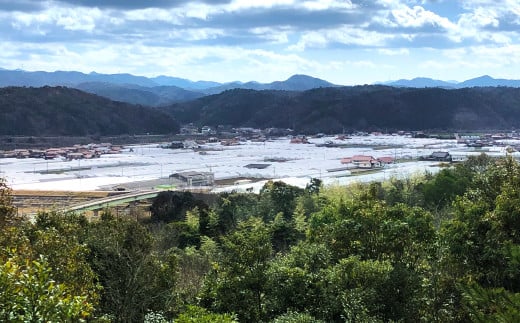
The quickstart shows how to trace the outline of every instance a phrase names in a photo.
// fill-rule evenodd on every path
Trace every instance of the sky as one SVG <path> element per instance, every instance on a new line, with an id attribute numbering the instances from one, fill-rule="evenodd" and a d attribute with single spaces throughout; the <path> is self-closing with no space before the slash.
<path id="1" fill-rule="evenodd" d="M 162 75 L 219 82 L 248 81 L 269 82 L 286 79 L 295 74 L 305 74 L 343 85 L 369 84 L 393 80 L 426 77 L 443 80 L 462 81 L 483 75 L 499 78 L 520 79 L 520 0 L 197 0 L 0 0 L 0 68 L 34 71 L 71 71 L 107 73 L 127 73 L 152 77 Z"/>

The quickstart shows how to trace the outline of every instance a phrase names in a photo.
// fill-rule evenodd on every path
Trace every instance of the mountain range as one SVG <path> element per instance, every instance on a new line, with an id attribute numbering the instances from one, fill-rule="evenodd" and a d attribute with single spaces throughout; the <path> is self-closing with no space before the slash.
<path id="1" fill-rule="evenodd" d="M 420 77 L 409 80 L 405 79 L 387 82 L 381 82 L 381 84 L 398 87 L 411 87 L 416 88 L 429 87 L 452 88 L 456 89 L 470 87 L 496 87 L 500 86 L 507 87 L 520 87 L 520 80 L 502 79 L 496 79 L 487 75 L 486 75 L 464 81 L 462 82 L 437 80 L 429 78 L 422 78 Z"/>
<path id="2" fill-rule="evenodd" d="M 180 124 L 192 123 L 196 125 L 266 128 L 293 128 L 296 133 L 311 134 L 320 132 L 337 133 L 344 131 L 394 131 L 401 130 L 470 131 L 520 128 L 520 88 L 506 87 L 476 87 L 456 89 L 395 87 L 380 85 L 368 85 L 349 87 L 325 87 L 302 91 L 293 91 L 234 89 L 192 100 L 156 108 L 113 101 L 103 97 L 67 87 L 0 87 L 0 135 L 15 136 L 93 136 L 148 134 L 178 134 Z"/>
<path id="3" fill-rule="evenodd" d="M 368 85 L 364 86 L 319 88 L 300 92 L 266 90 L 262 91 L 235 89 L 158 109 L 170 114 L 181 124 L 191 123 L 210 126 L 227 125 L 238 127 L 271 128 L 292 128 L 297 133 L 311 134 L 320 132 L 333 133 L 344 131 L 368 130 L 374 131 L 421 130 L 456 131 L 475 130 L 511 129 L 520 127 L 520 110 L 518 106 L 520 99 L 520 88 L 504 87 L 476 87 L 456 89 L 395 87 L 380 85 Z"/>
<path id="4" fill-rule="evenodd" d="M 119 74 L 104 74 L 93 72 L 87 74 L 74 71 L 38 72 L 32 72 L 21 70 L 12 70 L 0 69 L 0 87 L 13 86 L 38 87 L 47 86 L 66 86 L 108 98 L 112 100 L 155 107 L 193 100 L 207 95 L 218 94 L 228 90 L 235 89 L 294 91 L 300 92 L 316 88 L 340 86 L 321 79 L 305 75 L 294 75 L 284 81 L 277 81 L 269 83 L 249 82 L 239 82 L 221 83 L 210 81 L 193 81 L 186 79 L 164 75 L 150 78 L 123 73 Z M 520 87 L 520 80 L 496 79 L 486 75 L 461 82 L 436 80 L 429 78 L 416 78 L 409 80 L 404 79 L 395 81 L 381 82 L 377 84 L 399 87 L 410 87 L 414 88 L 437 87 L 451 89 L 470 87 L 504 86 L 509 87 Z"/>
<path id="5" fill-rule="evenodd" d="M 180 125 L 170 116 L 155 108 L 134 105 L 122 102 L 115 102 L 111 100 L 75 89 L 64 87 L 53 87 L 46 86 L 38 88 L 28 87 L 8 87 L 0 88 L 0 136 L 100 136 L 146 134 L 164 134 L 177 133 Z"/>

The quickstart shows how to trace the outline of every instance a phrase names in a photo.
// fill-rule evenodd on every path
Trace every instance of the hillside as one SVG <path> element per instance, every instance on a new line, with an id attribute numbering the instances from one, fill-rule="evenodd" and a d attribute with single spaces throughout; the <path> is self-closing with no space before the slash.
<path id="1" fill-rule="evenodd" d="M 247 83 L 235 82 L 223 84 L 219 86 L 209 88 L 204 90 L 204 93 L 209 94 L 217 94 L 227 90 L 238 89 L 245 89 L 261 91 L 262 90 L 296 91 L 304 91 L 316 88 L 329 87 L 333 87 L 338 86 L 329 82 L 316 78 L 305 75 L 294 75 L 284 81 L 277 81 L 269 83 L 261 83 L 252 81 Z"/>
<path id="2" fill-rule="evenodd" d="M 439 88 L 397 88 L 385 86 L 357 86 L 353 87 L 320 88 L 301 92 L 241 90 L 237 89 L 198 99 L 194 101 L 172 105 L 163 109 L 182 123 L 193 122 L 202 125 L 215 125 L 247 126 L 263 128 L 270 127 L 293 128 L 297 131 L 306 133 L 325 132 L 336 132 L 344 130 L 426 130 L 430 129 L 443 130 L 502 129 L 520 127 L 520 88 L 469 88 L 448 90 Z"/>
<path id="3" fill-rule="evenodd" d="M 202 93 L 187 90 L 174 86 L 164 86 L 144 87 L 130 84 L 124 85 L 100 82 L 88 82 L 76 85 L 75 88 L 90 93 L 105 97 L 112 100 L 155 107 L 180 102 L 189 101 L 204 96 Z"/>
<path id="4" fill-rule="evenodd" d="M 0 135 L 19 135 L 42 136 L 62 135 L 67 136 L 141 134 L 145 133 L 156 134 L 173 133 L 178 131 L 178 123 L 171 117 L 155 109 L 113 101 L 74 89 L 59 87 L 25 88 L 20 87 L 0 88 Z"/>

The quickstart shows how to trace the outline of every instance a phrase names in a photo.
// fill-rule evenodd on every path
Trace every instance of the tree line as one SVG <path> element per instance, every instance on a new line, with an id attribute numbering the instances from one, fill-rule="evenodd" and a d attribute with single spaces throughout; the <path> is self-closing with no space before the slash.
<path id="1" fill-rule="evenodd" d="M 0 135 L 39 136 L 100 136 L 146 134 L 163 134 L 178 133 L 179 125 L 172 117 L 159 110 L 153 108 L 114 101 L 74 89 L 63 87 L 46 87 L 37 88 L 13 87 L 0 88 Z"/>
<path id="2" fill-rule="evenodd" d="M 212 201 L 200 201 L 188 192 L 161 192 L 151 206 L 151 218 L 145 222 L 115 217 L 107 209 L 99 221 L 90 222 L 80 215 L 41 212 L 33 223 L 17 218 L 8 187 L 2 180 L 0 189 L 0 320 L 18 322 L 39 320 L 50 321 L 131 322 L 427 322 L 514 322 L 520 320 L 520 166 L 512 157 L 495 159 L 482 155 L 436 173 L 342 187 L 323 187 L 317 178 L 304 189 L 273 181 L 267 182 L 259 194 L 225 193 L 214 196 Z"/>
<path id="3" fill-rule="evenodd" d="M 520 99 L 520 88 L 497 87 L 453 89 L 431 88 L 399 88 L 377 85 L 362 86 L 318 88 L 302 92 L 234 89 L 188 102 L 178 103 L 162 109 L 172 115 L 182 123 L 193 123 L 203 126 L 231 125 L 237 127 L 274 128 L 290 128 L 300 133 L 313 134 L 321 132 L 330 133 L 339 133 L 346 131 L 444 130 L 445 131 L 510 129 L 519 127 L 520 110 L 517 103 Z"/>

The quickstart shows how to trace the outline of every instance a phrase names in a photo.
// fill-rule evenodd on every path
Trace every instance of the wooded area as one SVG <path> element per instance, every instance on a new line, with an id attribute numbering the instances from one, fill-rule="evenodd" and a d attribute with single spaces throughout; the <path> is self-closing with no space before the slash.
<path id="1" fill-rule="evenodd" d="M 386 86 L 363 86 L 319 88 L 301 92 L 267 90 L 261 91 L 236 89 L 165 107 L 154 108 L 113 101 L 77 90 L 64 87 L 23 88 L 17 87 L 0 88 L 0 135 L 15 136 L 98 136 L 156 134 L 174 134 L 179 132 L 180 124 L 192 123 L 199 127 L 206 126 L 219 126 L 292 129 L 297 133 L 306 134 L 327 133 L 331 134 L 360 131 L 374 131 L 395 132 L 400 130 L 419 131 L 428 130 L 454 132 L 476 130 L 510 130 L 520 127 L 520 88 L 497 87 L 452 89 L 432 88 L 398 88 Z"/>
<path id="2" fill-rule="evenodd" d="M 6 87 L 0 89 L 0 135 L 45 136 L 98 136 L 121 135 L 162 134 L 179 133 L 179 124 L 169 116 L 164 113 L 153 108 L 112 101 L 108 99 L 74 89 L 63 87 L 46 87 L 38 88 Z"/>
<path id="3" fill-rule="evenodd" d="M 89 222 L 82 216 L 44 212 L 32 223 L 17 218 L 8 187 L 1 181 L 0 194 L 0 321 L 20 322 L 38 319 L 46 321 L 139 322 L 358 322 L 462 322 L 471 321 L 520 322 L 520 165 L 512 158 L 494 159 L 481 155 L 438 173 L 342 187 L 323 187 L 317 178 L 303 190 L 280 182 L 268 182 L 259 194 L 227 193 L 219 195 L 209 205 L 187 192 L 162 192 L 152 204 L 152 219 L 146 223 L 115 217 L 107 211 L 98 222 Z"/>
<path id="4" fill-rule="evenodd" d="M 320 132 L 333 133 L 361 131 L 434 130 L 450 131 L 496 129 L 508 129 L 520 127 L 520 110 L 518 106 L 520 99 L 520 89 L 503 87 L 450 89 L 434 88 L 398 88 L 386 86 L 368 85 L 348 87 L 318 88 L 302 92 L 241 90 L 237 89 L 183 103 L 161 108 L 175 117 L 179 122 L 213 126 L 224 125 L 261 128 L 292 128 L 298 133 L 314 134 Z"/>

